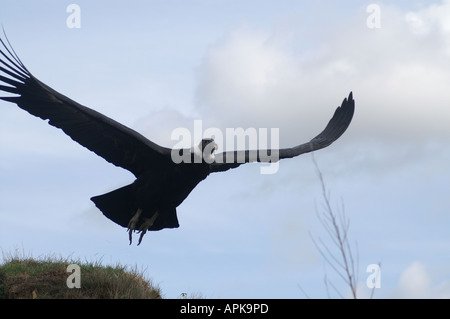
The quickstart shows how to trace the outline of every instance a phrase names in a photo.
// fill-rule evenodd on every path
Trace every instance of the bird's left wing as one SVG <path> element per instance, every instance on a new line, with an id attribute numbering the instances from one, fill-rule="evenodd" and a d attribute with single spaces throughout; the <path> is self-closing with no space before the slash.
<path id="1" fill-rule="evenodd" d="M 45 120 L 49 120 L 49 124 L 61 129 L 74 140 L 103 158 L 113 164 L 131 171 L 137 177 L 151 166 L 169 165 L 170 161 L 170 149 L 159 146 L 133 130 L 97 112 L 78 103 L 59 93 L 40 81 L 30 73 L 15 53 L 11 46 L 8 47 L 4 41 L 0 39 L 4 49 L 0 49 L 0 91 L 11 93 L 16 96 L 0 97 L 0 99 L 14 103 L 31 114 Z"/>
<path id="2" fill-rule="evenodd" d="M 341 106 L 337 108 L 333 116 L 323 131 L 318 135 L 308 142 L 291 148 L 278 149 L 260 150 L 230 151 L 215 155 L 215 160 L 211 165 L 211 172 L 216 172 L 225 171 L 232 168 L 235 168 L 245 163 L 254 162 L 275 162 L 281 159 L 294 157 L 302 154 L 321 149 L 328 146 L 338 139 L 345 131 L 348 127 L 352 119 L 354 113 L 355 103 L 351 91 L 349 96 L 343 100 Z"/>

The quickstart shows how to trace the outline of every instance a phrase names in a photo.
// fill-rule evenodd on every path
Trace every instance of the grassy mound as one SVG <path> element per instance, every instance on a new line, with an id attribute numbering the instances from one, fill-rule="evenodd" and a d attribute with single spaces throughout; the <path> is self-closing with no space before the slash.
<path id="1" fill-rule="evenodd" d="M 89 299 L 161 299 L 160 289 L 155 287 L 136 270 L 129 271 L 125 267 L 119 266 L 112 267 L 108 266 L 102 266 L 96 263 L 84 263 L 76 261 L 60 260 L 49 258 L 42 260 L 36 260 L 32 258 L 18 258 L 14 257 L 6 260 L 0 266 L 0 299 L 68 299 L 72 298 Z M 79 278 L 80 288 L 68 288 L 78 280 L 72 278 L 75 273 L 68 266 L 72 264 L 79 265 Z"/>

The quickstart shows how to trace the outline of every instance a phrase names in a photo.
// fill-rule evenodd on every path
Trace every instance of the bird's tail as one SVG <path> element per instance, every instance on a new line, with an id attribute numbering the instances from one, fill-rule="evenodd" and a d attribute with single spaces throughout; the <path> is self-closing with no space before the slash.
<path id="1" fill-rule="evenodd" d="M 102 212 L 105 216 L 114 222 L 124 227 L 127 227 L 130 220 L 136 212 L 137 209 L 135 201 L 135 196 L 133 188 L 133 183 L 105 194 L 93 197 L 91 199 L 95 204 Z"/>

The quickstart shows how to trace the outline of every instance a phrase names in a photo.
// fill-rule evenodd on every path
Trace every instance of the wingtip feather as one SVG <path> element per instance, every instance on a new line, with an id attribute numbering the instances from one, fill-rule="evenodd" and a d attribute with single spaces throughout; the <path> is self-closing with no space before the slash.
<path id="1" fill-rule="evenodd" d="M 8 102 L 17 103 L 20 101 L 20 97 L 0 97 L 0 100 L 3 100 Z"/>

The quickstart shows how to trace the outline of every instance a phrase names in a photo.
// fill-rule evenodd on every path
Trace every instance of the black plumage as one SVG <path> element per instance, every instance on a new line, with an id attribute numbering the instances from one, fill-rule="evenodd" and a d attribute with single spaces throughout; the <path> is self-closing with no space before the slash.
<path id="1" fill-rule="evenodd" d="M 268 162 L 286 158 L 290 158 L 328 146 L 341 136 L 350 124 L 354 111 L 354 101 L 351 93 L 336 110 L 332 118 L 324 130 L 309 142 L 290 148 L 271 150 L 239 151 L 226 152 L 214 155 L 216 145 L 213 139 L 204 139 L 197 148 L 201 152 L 195 152 L 194 148 L 175 150 L 159 146 L 133 130 L 91 109 L 84 106 L 57 92 L 40 81 L 29 72 L 7 41 L 0 39 L 4 49 L 0 51 L 0 90 L 15 95 L 0 97 L 2 100 L 14 103 L 31 114 L 45 120 L 51 125 L 61 129 L 74 140 L 116 166 L 122 167 L 135 175 L 136 179 L 133 183 L 103 195 L 90 198 L 104 215 L 119 225 L 128 228 L 130 241 L 133 231 L 140 232 L 139 244 L 147 230 L 157 231 L 166 228 L 179 228 L 176 209 L 196 186 L 211 173 L 224 171 L 251 162 Z M 172 161 L 172 152 L 187 154 L 191 160 L 179 163 Z"/>

